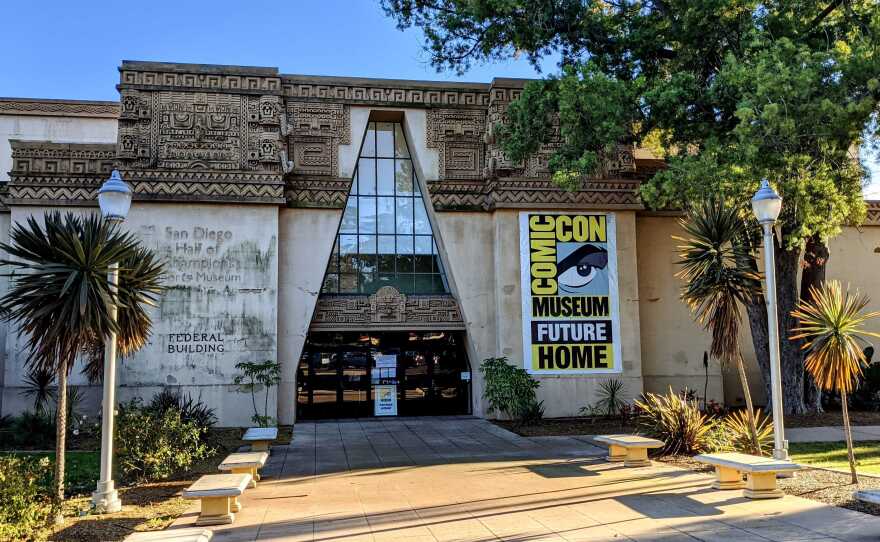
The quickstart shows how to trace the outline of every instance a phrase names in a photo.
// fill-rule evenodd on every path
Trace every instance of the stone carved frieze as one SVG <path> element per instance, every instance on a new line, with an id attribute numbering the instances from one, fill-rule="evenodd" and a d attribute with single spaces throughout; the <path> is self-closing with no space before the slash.
<path id="1" fill-rule="evenodd" d="M 373 105 L 449 106 L 462 108 L 477 107 L 485 108 L 489 102 L 489 94 L 486 86 L 473 84 L 460 86 L 440 84 L 436 85 L 388 81 L 345 78 L 319 78 L 290 75 L 282 76 L 283 94 L 293 101 L 329 101 L 348 104 Z"/>
<path id="2" fill-rule="evenodd" d="M 580 190 L 566 190 L 562 189 L 549 180 L 539 180 L 528 178 L 507 178 L 487 181 L 442 181 L 428 184 L 431 201 L 437 211 L 489 211 L 500 208 L 545 208 L 549 206 L 564 208 L 615 208 L 638 209 L 642 208 L 638 194 L 639 180 L 585 180 Z"/>
<path id="3" fill-rule="evenodd" d="M 485 147 L 483 140 L 486 123 L 486 112 L 482 110 L 456 109 L 428 109 L 427 119 L 426 144 L 428 148 L 438 149 L 440 160 L 440 179 L 477 179 L 482 178 Z"/>
<path id="4" fill-rule="evenodd" d="M 121 97 L 117 150 L 120 167 L 131 181 L 136 181 L 148 197 L 251 202 L 283 201 L 283 157 L 287 151 L 287 143 L 281 135 L 285 104 L 280 94 L 280 80 L 275 69 L 180 65 L 124 62 L 121 71 L 120 93 Z"/>
<path id="5" fill-rule="evenodd" d="M 351 135 L 349 105 L 315 102 L 292 102 L 287 104 L 287 145 L 292 152 L 291 172 L 296 175 L 315 175 L 334 176 L 338 175 L 338 146 L 351 144 Z"/>
<path id="6" fill-rule="evenodd" d="M 61 203 L 79 201 L 95 201 L 97 188 L 107 178 L 115 165 L 115 146 L 111 144 L 58 143 L 43 141 L 29 141 L 11 140 L 13 164 L 9 184 L 8 197 L 10 201 L 23 202 L 31 200 L 44 201 L 48 200 Z"/>
<path id="7" fill-rule="evenodd" d="M 120 107 L 118 103 L 114 102 L 87 101 L 81 100 L 57 100 L 22 98 L 0 98 L 0 115 L 54 116 L 67 117 L 115 118 L 119 115 Z"/>
<path id="8" fill-rule="evenodd" d="M 327 208 L 344 209 L 351 187 L 352 179 L 305 178 L 295 177 L 287 182 L 285 193 L 285 197 L 288 207 L 303 208 Z"/>
<path id="9" fill-rule="evenodd" d="M 319 297 L 311 324 L 311 330 L 370 329 L 376 327 L 384 329 L 399 327 L 403 329 L 434 329 L 441 330 L 464 329 L 464 324 L 460 308 L 452 295 L 404 295 L 392 286 L 385 286 L 372 295 L 323 295 Z"/>

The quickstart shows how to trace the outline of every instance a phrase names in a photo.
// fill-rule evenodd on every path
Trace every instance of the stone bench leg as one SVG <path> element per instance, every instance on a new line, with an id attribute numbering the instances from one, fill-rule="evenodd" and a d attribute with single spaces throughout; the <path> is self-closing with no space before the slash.
<path id="1" fill-rule="evenodd" d="M 257 486 L 256 482 L 260 480 L 260 477 L 257 471 L 257 467 L 244 467 L 240 468 L 231 468 L 230 472 L 234 474 L 251 474 L 251 480 L 248 486 L 250 488 L 256 488 Z"/>
<path id="2" fill-rule="evenodd" d="M 251 441 L 251 452 L 260 452 L 265 451 L 271 453 L 270 446 L 270 441 Z"/>
<path id="3" fill-rule="evenodd" d="M 606 457 L 607 461 L 612 462 L 622 462 L 626 460 L 627 454 L 626 449 L 620 446 L 615 445 L 611 444 L 613 445 L 609 445 L 608 452 L 609 452 Z"/>
<path id="4" fill-rule="evenodd" d="M 648 448 L 630 447 L 626 448 L 627 454 L 624 461 L 624 467 L 637 467 L 650 466 L 651 463 L 648 458 Z"/>
<path id="5" fill-rule="evenodd" d="M 747 473 L 746 489 L 744 491 L 744 496 L 753 499 L 763 499 L 780 498 L 784 496 L 783 492 L 777 488 L 776 472 L 762 472 L 758 473 Z"/>
<path id="6" fill-rule="evenodd" d="M 200 499 L 201 503 L 201 512 L 195 524 L 199 526 L 210 525 L 220 525 L 233 523 L 234 519 L 233 506 L 234 498 L 225 496 L 220 497 L 204 497 Z"/>
<path id="7" fill-rule="evenodd" d="M 715 466 L 716 480 L 711 487 L 720 490 L 724 490 L 743 489 L 746 485 L 742 478 L 742 473 L 735 469 L 722 466 Z"/>
<path id="8" fill-rule="evenodd" d="M 242 506 L 239 500 L 239 496 L 235 496 L 237 497 L 232 498 L 232 501 L 230 505 L 230 508 L 232 512 L 237 513 L 241 511 Z"/>

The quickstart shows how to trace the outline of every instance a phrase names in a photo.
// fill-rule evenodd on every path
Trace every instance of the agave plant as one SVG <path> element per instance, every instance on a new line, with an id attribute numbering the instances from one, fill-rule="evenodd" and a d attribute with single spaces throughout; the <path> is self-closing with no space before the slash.
<path id="1" fill-rule="evenodd" d="M 867 336 L 880 337 L 880 334 L 864 330 L 864 324 L 869 320 L 880 316 L 880 312 L 863 312 L 870 300 L 867 296 L 857 291 L 853 294 L 843 288 L 838 281 L 829 281 L 818 288 L 812 287 L 810 291 L 812 301 L 801 301 L 792 315 L 799 320 L 798 326 L 792 330 L 792 339 L 806 339 L 803 347 L 806 351 L 805 368 L 811 375 L 819 388 L 840 393 L 844 426 L 852 483 L 858 483 L 848 410 L 848 396 L 853 390 L 867 363 L 863 349 Z"/>
<path id="2" fill-rule="evenodd" d="M 624 385 L 622 381 L 617 379 L 608 379 L 600 383 L 598 392 L 599 400 L 595 406 L 607 416 L 612 416 L 617 415 L 626 403 L 622 397 L 624 393 Z"/>
<path id="3" fill-rule="evenodd" d="M 152 254 L 143 248 L 135 237 L 95 215 L 49 212 L 40 220 L 32 216 L 23 223 L 15 223 L 10 230 L 10 242 L 0 245 L 7 257 L 0 261 L 7 271 L 11 287 L 0 300 L 0 316 L 17 326 L 26 339 L 26 362 L 30 369 L 51 371 L 55 374 L 57 387 L 56 417 L 55 497 L 59 503 L 64 497 L 64 457 L 68 393 L 67 377 L 76 357 L 110 332 L 116 332 L 123 355 L 143 345 L 149 334 L 151 323 L 146 307 L 154 304 L 162 289 L 160 282 L 163 267 Z M 111 264 L 122 261 L 117 295 L 109 288 L 107 277 Z M 118 306 L 118 321 L 111 317 L 111 308 L 114 303 Z"/>
<path id="4" fill-rule="evenodd" d="M 711 434 L 717 422 L 701 413 L 696 401 L 687 399 L 669 388 L 667 394 L 663 395 L 648 393 L 634 403 L 639 412 L 637 424 L 644 433 L 664 441 L 663 454 L 684 454 L 691 455 L 709 450 Z"/>
<path id="5" fill-rule="evenodd" d="M 773 430 L 771 418 L 758 409 L 755 413 L 755 418 L 758 436 L 759 449 L 755 450 L 748 413 L 744 410 L 737 410 L 730 413 L 720 420 L 719 431 L 723 440 L 722 446 L 723 450 L 762 455 L 771 451 L 773 446 Z"/>
<path id="6" fill-rule="evenodd" d="M 761 451 L 753 404 L 739 344 L 739 333 L 742 322 L 742 309 L 756 293 L 761 291 L 760 278 L 752 269 L 746 228 L 738 208 L 726 205 L 721 199 L 710 198 L 693 206 L 680 224 L 688 237 L 673 237 L 682 243 L 679 247 L 681 270 L 675 275 L 685 281 L 680 297 L 691 310 L 696 320 L 711 336 L 710 354 L 726 365 L 735 365 L 738 371 L 746 403 L 753 449 L 757 452 Z"/>

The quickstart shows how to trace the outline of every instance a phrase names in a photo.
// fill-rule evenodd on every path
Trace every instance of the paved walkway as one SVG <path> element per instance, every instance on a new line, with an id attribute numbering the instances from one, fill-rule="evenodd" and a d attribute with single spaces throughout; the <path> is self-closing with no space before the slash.
<path id="1" fill-rule="evenodd" d="M 469 418 L 397 419 L 297 424 L 293 444 L 274 448 L 259 488 L 247 491 L 234 525 L 215 527 L 215 542 L 246 541 L 469 541 L 605 541 L 710 542 L 733 541 L 875 541 L 880 539 L 880 518 L 793 497 L 757 502 L 742 498 L 739 491 L 720 492 L 710 489 L 711 476 L 664 465 L 632 469 L 602 461 L 603 451 L 580 437 L 522 438 L 482 420 Z M 192 526 L 196 511 L 182 516 L 174 526 Z"/>
<path id="2" fill-rule="evenodd" d="M 833 442 L 845 440 L 844 432 L 842 427 L 802 427 L 800 428 L 786 428 L 785 433 L 785 438 L 791 442 Z M 852 426 L 853 441 L 880 441 L 880 426 Z"/>

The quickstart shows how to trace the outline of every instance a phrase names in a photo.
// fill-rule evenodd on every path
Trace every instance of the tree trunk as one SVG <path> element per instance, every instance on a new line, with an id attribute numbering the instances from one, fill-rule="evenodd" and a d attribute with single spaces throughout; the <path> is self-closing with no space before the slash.
<path id="1" fill-rule="evenodd" d="M 747 410 L 750 429 L 753 448 L 755 454 L 761 456 L 763 455 L 758 437 L 754 408 L 744 365 L 744 361 L 741 353 L 737 353 L 737 365 L 742 387 Z"/>
<path id="2" fill-rule="evenodd" d="M 57 378 L 58 382 L 58 386 L 56 408 L 56 454 L 54 478 L 55 486 L 56 515 L 55 522 L 59 523 L 63 522 L 63 517 L 61 509 L 64 497 L 65 456 L 66 440 L 67 412 L 67 367 L 66 363 L 61 363 L 58 368 Z"/>
<path id="3" fill-rule="evenodd" d="M 804 393 L 804 364 L 800 341 L 793 341 L 788 338 L 791 330 L 796 327 L 797 321 L 790 313 L 796 308 L 799 298 L 797 284 L 799 263 L 801 254 L 800 248 L 785 249 L 777 244 L 778 251 L 775 264 L 777 284 L 777 309 L 780 326 L 779 332 L 781 376 L 783 392 L 783 407 L 786 414 L 804 415 L 806 411 L 803 399 Z"/>
<path id="4" fill-rule="evenodd" d="M 766 400 L 766 403 L 769 408 L 772 395 L 771 390 L 769 348 L 768 326 L 767 313 L 764 294 L 752 296 L 751 302 L 746 307 L 757 364 L 761 372 Z"/>
<path id="5" fill-rule="evenodd" d="M 851 474 L 851 483 L 857 485 L 859 482 L 856 467 L 853 446 L 852 436 L 849 417 L 848 413 L 847 396 L 846 392 L 841 392 L 841 400 L 844 428 L 848 454 L 848 458 Z"/>
<path id="6" fill-rule="evenodd" d="M 826 268 L 829 255 L 829 250 L 818 235 L 813 235 L 807 239 L 803 259 L 800 288 L 800 300 L 805 301 L 812 301 L 811 288 L 820 288 L 826 279 Z M 812 376 L 806 373 L 805 378 L 804 400 L 807 410 L 814 413 L 822 413 L 822 393 Z"/>

